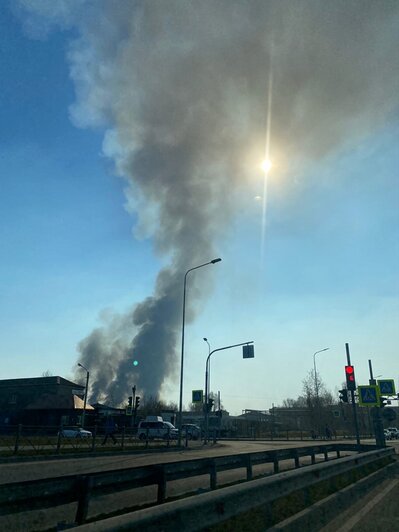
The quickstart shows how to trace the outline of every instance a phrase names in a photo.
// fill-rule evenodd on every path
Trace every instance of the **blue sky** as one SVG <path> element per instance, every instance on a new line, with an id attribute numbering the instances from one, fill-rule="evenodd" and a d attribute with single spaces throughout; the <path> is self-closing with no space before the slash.
<path id="1" fill-rule="evenodd" d="M 312 368 L 314 351 L 330 347 L 317 357 L 318 370 L 327 386 L 334 393 L 344 380 L 345 342 L 349 342 L 359 384 L 368 381 L 368 358 L 372 359 L 376 374 L 399 380 L 398 352 L 399 336 L 398 259 L 399 199 L 398 106 L 394 114 L 354 146 L 341 148 L 297 172 L 279 172 L 278 161 L 269 175 L 264 264 L 260 262 L 261 207 L 253 198 L 262 191 L 262 175 L 256 167 L 244 199 L 216 248 L 223 262 L 196 273 L 213 283 L 213 292 L 200 306 L 196 320 L 186 328 L 185 403 L 190 400 L 190 390 L 202 387 L 207 346 L 202 339 L 206 335 L 213 348 L 254 339 L 256 359 L 243 361 L 239 349 L 215 354 L 212 364 L 212 389 L 221 391 L 223 405 L 234 414 L 245 408 L 265 409 L 301 393 L 302 380 Z M 0 19 L 0 150 L 1 320 L 0 324 L 2 379 L 36 376 L 49 369 L 54 375 L 71 376 L 77 361 L 76 345 L 102 321 L 98 318 L 108 312 L 122 312 L 151 294 L 163 258 L 154 252 L 152 238 L 137 240 L 132 231 L 137 218 L 126 209 L 125 182 L 115 174 L 110 160 L 102 153 L 104 129 L 78 129 L 70 120 L 69 107 L 77 100 L 66 56 L 72 32 L 54 31 L 41 40 L 28 38 L 20 22 L 6 6 Z M 165 398 L 178 401 L 177 379 L 171 379 L 164 388 Z"/>

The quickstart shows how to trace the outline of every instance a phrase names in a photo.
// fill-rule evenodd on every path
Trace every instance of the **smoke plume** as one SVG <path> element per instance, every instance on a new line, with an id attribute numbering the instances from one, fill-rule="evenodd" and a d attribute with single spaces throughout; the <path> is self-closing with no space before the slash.
<path id="1" fill-rule="evenodd" d="M 139 215 L 137 233 L 152 237 L 156 251 L 168 258 L 168 265 L 159 273 L 153 294 L 123 316 L 114 316 L 79 343 L 80 361 L 92 370 L 92 399 L 122 402 L 130 391 L 133 353 L 140 353 L 138 385 L 143 392 L 158 395 L 166 378 L 174 376 L 177 359 L 177 342 L 181 324 L 182 282 L 185 270 L 215 257 L 215 244 L 227 227 L 240 192 L 246 188 L 251 163 L 254 168 L 260 162 L 264 150 L 269 67 L 273 64 L 273 118 L 270 150 L 273 158 L 284 162 L 286 172 L 350 145 L 382 126 L 397 109 L 399 5 L 398 1 L 340 0 L 325 3 L 318 0 L 239 0 L 35 1 L 21 0 L 19 6 L 27 32 L 42 36 L 57 25 L 72 33 L 68 56 L 77 101 L 71 106 L 71 118 L 77 126 L 105 128 L 104 152 L 115 161 L 116 172 L 127 180 L 129 206 Z M 196 303 L 204 292 L 202 285 L 207 276 L 192 276 L 188 321 L 194 319 Z"/>

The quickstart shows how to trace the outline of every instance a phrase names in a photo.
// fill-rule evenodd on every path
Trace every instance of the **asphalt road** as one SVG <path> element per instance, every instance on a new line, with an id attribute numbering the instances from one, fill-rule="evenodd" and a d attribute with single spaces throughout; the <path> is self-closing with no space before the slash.
<path id="1" fill-rule="evenodd" d="M 229 441 L 212 445 L 203 446 L 201 442 L 190 442 L 191 448 L 177 451 L 143 452 L 130 454 L 121 452 L 106 456 L 102 455 L 89 457 L 63 458 L 52 460 L 33 460 L 29 462 L 16 462 L 0 465 L 0 484 L 41 478 L 52 477 L 74 474 L 80 474 L 117 469 L 200 458 L 261 451 L 282 448 L 288 448 L 312 445 L 309 441 L 300 442 L 296 441 L 268 442 L 254 441 Z"/>

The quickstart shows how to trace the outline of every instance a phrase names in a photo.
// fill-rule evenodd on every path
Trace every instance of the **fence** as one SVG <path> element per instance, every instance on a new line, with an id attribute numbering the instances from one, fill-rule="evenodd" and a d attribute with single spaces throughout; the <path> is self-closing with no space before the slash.
<path id="1" fill-rule="evenodd" d="M 110 435 L 104 444 L 106 434 L 103 427 L 95 427 L 90 429 L 91 437 L 66 437 L 61 435 L 64 427 L 15 425 L 17 426 L 0 427 L 0 457 L 15 456 L 48 455 L 73 453 L 96 452 L 112 449 L 122 451 L 138 450 L 152 448 L 162 448 L 177 447 L 177 440 L 169 437 L 152 439 L 147 429 L 144 439 L 138 439 L 137 434 L 137 429 L 129 427 L 122 427 L 114 436 L 116 444 Z M 211 440 L 228 440 L 243 439 L 274 441 L 291 440 L 315 442 L 324 439 L 316 437 L 312 438 L 312 434 L 307 431 L 282 430 L 271 432 L 254 433 L 248 436 L 234 436 L 226 438 L 220 438 L 218 433 L 211 431 L 209 435 Z M 355 439 L 355 435 L 340 433 L 332 435 L 332 439 Z M 189 446 L 188 435 L 183 439 L 185 446 Z M 369 434 L 363 434 L 360 438 L 369 438 Z"/>
<path id="2" fill-rule="evenodd" d="M 90 498 L 134 488 L 153 485 L 157 485 L 157 503 L 165 502 L 167 490 L 167 482 L 202 475 L 209 475 L 209 486 L 213 491 L 217 486 L 218 472 L 242 468 L 246 469 L 246 480 L 253 480 L 253 466 L 269 463 L 273 465 L 273 474 L 279 473 L 281 461 L 292 460 L 294 469 L 300 468 L 300 458 L 309 457 L 312 464 L 315 464 L 317 455 L 322 455 L 324 461 L 328 461 L 332 452 L 338 459 L 343 451 L 357 452 L 374 450 L 374 446 L 358 446 L 351 444 L 331 444 L 233 455 L 175 462 L 79 475 L 75 475 L 4 484 L 0 486 L 0 515 L 5 515 L 63 505 L 73 502 L 78 502 L 75 522 L 82 523 L 86 520 Z M 383 449 L 389 453 L 394 449 Z"/>
<path id="3" fill-rule="evenodd" d="M 171 439 L 168 434 L 165 438 L 151 438 L 147 430 L 144 439 L 138 439 L 136 429 L 123 427 L 111 437 L 110 433 L 105 441 L 107 435 L 105 429 L 95 427 L 90 430 L 91 434 L 87 437 L 80 434 L 65 436 L 63 432 L 67 427 L 35 426 L 18 425 L 0 428 L 0 456 L 48 455 L 72 453 L 97 452 L 103 450 L 136 450 L 152 448 L 177 447 L 177 439 Z M 188 446 L 187 438 L 184 444 Z"/>

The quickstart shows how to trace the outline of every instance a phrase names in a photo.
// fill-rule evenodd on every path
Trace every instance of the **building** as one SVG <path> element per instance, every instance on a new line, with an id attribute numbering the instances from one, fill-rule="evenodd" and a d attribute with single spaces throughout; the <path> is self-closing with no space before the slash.
<path id="1" fill-rule="evenodd" d="M 46 426 L 75 425 L 80 423 L 84 405 L 83 399 L 85 387 L 58 376 L 49 376 L 47 377 L 40 377 L 0 380 L 0 427 L 21 424 L 35 426 Z M 90 405 L 86 405 L 86 415 L 94 410 Z"/>

